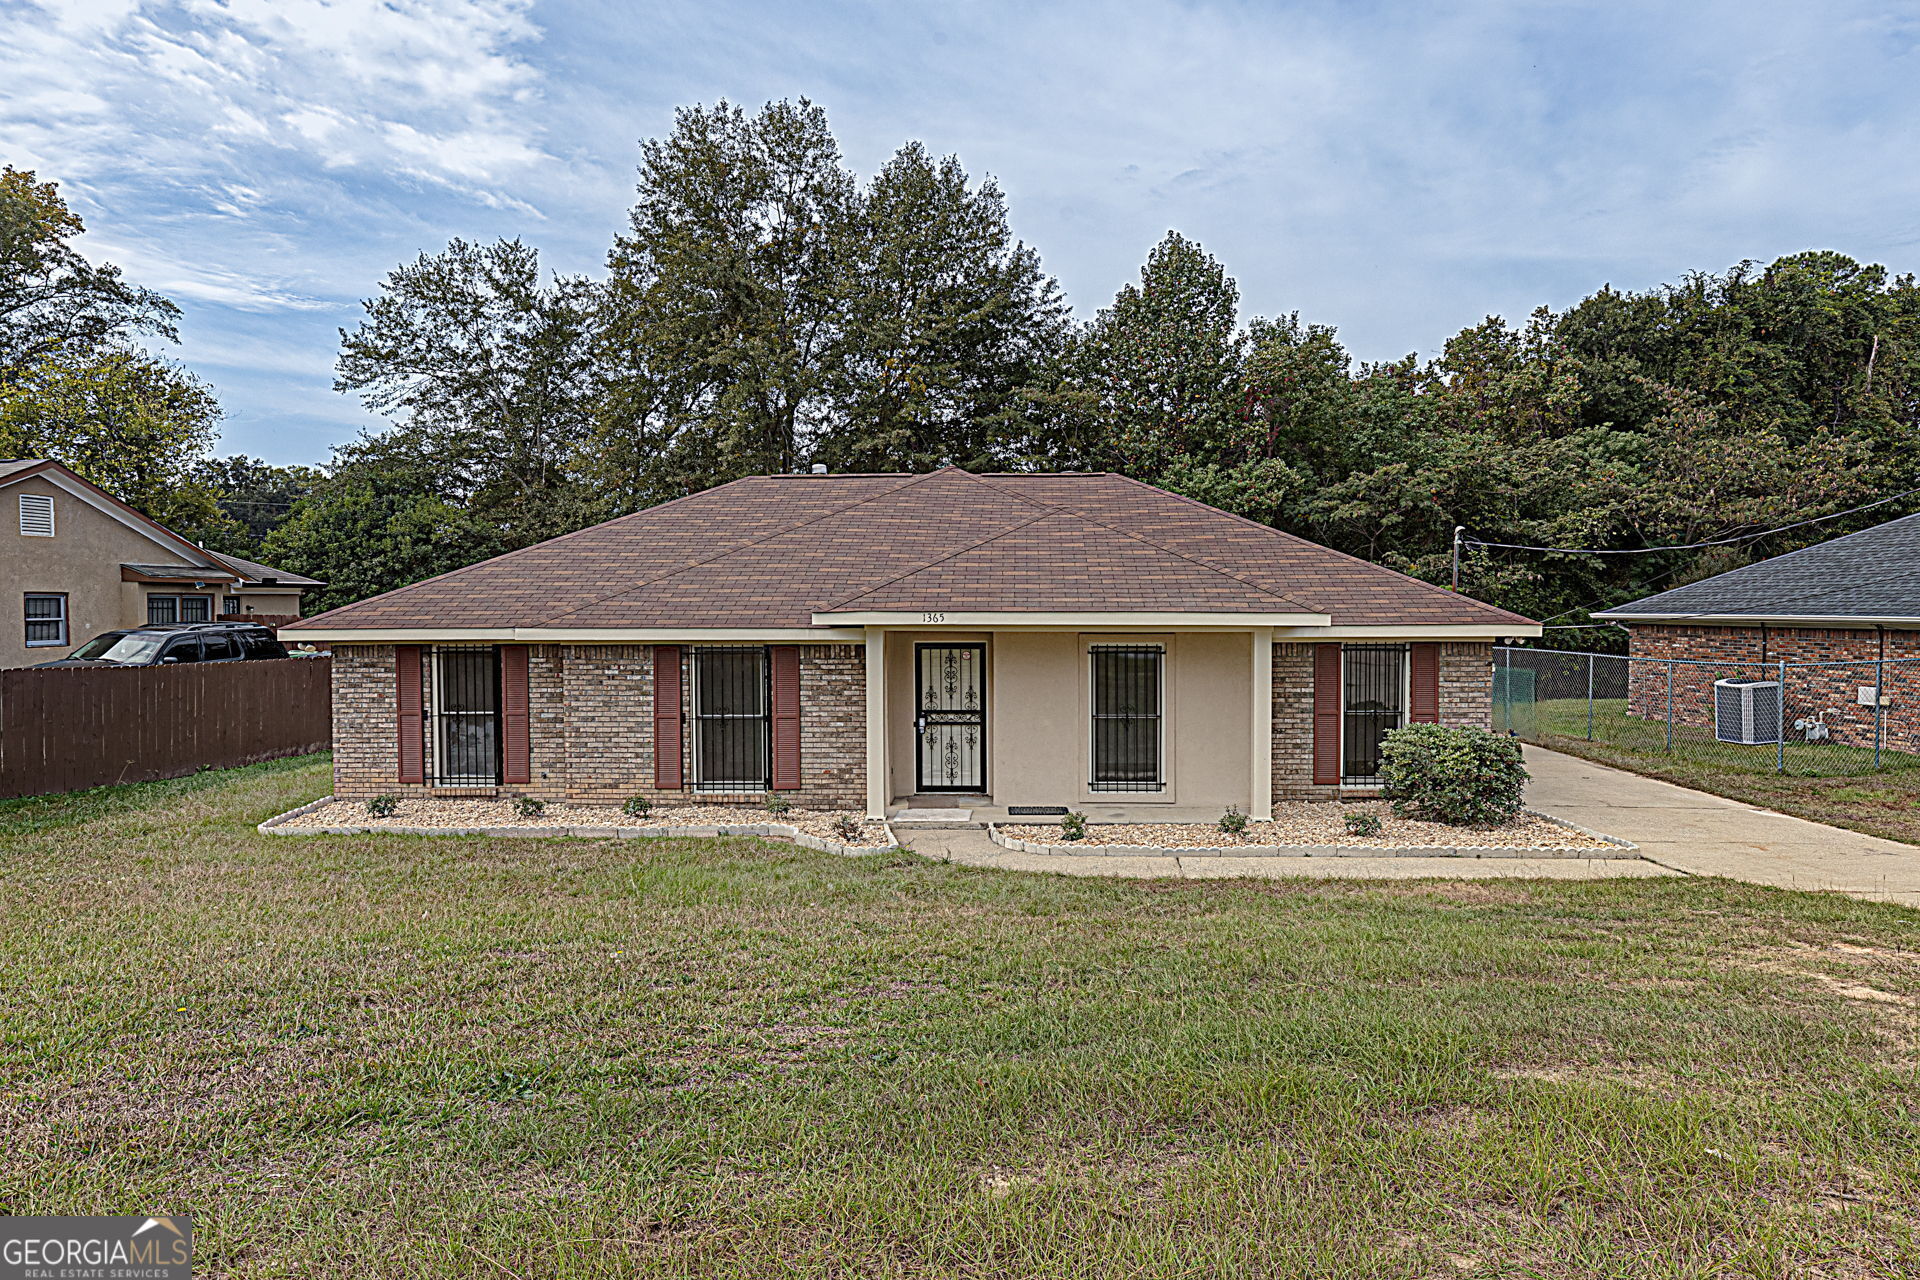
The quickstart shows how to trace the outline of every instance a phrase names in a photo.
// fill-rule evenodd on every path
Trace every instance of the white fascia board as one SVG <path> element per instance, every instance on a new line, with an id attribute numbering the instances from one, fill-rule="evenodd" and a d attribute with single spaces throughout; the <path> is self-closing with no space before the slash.
<path id="1" fill-rule="evenodd" d="M 1276 631 L 1275 640 L 1299 640 L 1370 639 L 1390 640 L 1407 639 L 1440 639 L 1492 641 L 1510 637 L 1539 637 L 1543 632 L 1543 625 L 1535 623 L 1514 623 L 1495 626 L 1484 624 L 1406 624 L 1348 625 Z"/>
<path id="2" fill-rule="evenodd" d="M 600 629 L 484 628 L 393 628 L 287 627 L 281 631 L 297 639 L 343 643 L 422 643 L 447 642 L 540 643 L 694 643 L 703 642 L 862 643 L 866 632 L 858 628 L 648 628 Z"/>
<path id="3" fill-rule="evenodd" d="M 1611 621 L 1722 626 L 1754 626 L 1779 624 L 1836 628 L 1869 628 L 1875 626 L 1889 626 L 1920 629 L 1920 618 L 1883 616 L 1755 615 L 1726 615 L 1621 613 L 1609 611 L 1590 615 Z"/>
<path id="4" fill-rule="evenodd" d="M 1244 631 L 1258 627 L 1295 628 L 1325 627 L 1331 620 L 1329 615 L 1314 613 L 1125 612 L 1067 611 L 913 611 L 818 612 L 811 616 L 816 625 L 906 628 L 918 630 L 959 629 L 1125 630 L 1182 628 Z"/>

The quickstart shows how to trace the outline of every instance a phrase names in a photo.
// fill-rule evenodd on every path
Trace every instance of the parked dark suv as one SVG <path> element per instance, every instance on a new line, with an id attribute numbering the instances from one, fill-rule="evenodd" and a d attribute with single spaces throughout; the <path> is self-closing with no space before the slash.
<path id="1" fill-rule="evenodd" d="M 154 624 L 102 633 L 61 660 L 39 664 L 44 667 L 103 666 L 146 666 L 288 658 L 288 651 L 265 626 L 244 623 Z"/>

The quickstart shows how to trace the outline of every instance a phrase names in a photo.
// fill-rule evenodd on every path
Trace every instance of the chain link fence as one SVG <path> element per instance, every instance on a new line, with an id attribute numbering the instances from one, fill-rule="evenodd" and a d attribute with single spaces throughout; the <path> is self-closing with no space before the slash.
<path id="1" fill-rule="evenodd" d="M 1920 658 L 1803 663 L 1682 660 L 1495 646 L 1493 728 L 1545 746 L 1597 743 L 1621 754 L 1672 757 L 1732 770 L 1832 777 L 1920 767 Z"/>

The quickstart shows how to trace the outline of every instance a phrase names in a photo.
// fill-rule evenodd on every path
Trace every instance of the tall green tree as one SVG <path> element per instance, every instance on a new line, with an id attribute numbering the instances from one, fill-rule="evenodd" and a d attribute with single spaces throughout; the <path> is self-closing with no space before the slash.
<path id="1" fill-rule="evenodd" d="M 846 238 L 857 202 L 856 180 L 843 164 L 823 109 L 804 100 L 770 103 L 754 116 L 729 103 L 680 109 L 672 135 L 644 142 L 636 202 L 609 256 L 603 355 L 608 382 L 602 431 L 605 446 L 643 474 L 638 486 L 651 501 L 696 489 L 734 475 L 795 470 L 828 420 L 827 388 L 838 345 L 846 272 Z"/>
<path id="2" fill-rule="evenodd" d="M 370 407 L 394 416 L 400 427 L 391 434 L 391 448 L 411 451 L 444 471 L 452 494 L 498 527 L 507 546 L 524 546 L 579 527 L 602 515 L 601 498 L 581 476 L 579 452 L 594 426 L 593 302 L 589 285 L 574 277 L 545 278 L 536 251 L 515 239 L 477 246 L 456 238 L 441 254 L 424 255 L 387 275 L 378 295 L 362 303 L 366 316 L 352 332 L 343 331 L 335 388 L 359 393 Z"/>
<path id="3" fill-rule="evenodd" d="M 214 439 L 221 410 L 208 385 L 176 365 L 144 351 L 108 347 L 76 360 L 69 350 L 40 361 L 0 388 L 0 457 L 52 457 L 136 509 L 192 538 L 231 537 L 234 528 L 197 472 Z"/>
<path id="4" fill-rule="evenodd" d="M 1031 408 L 1023 392 L 1040 378 L 1066 335 L 1065 308 L 1055 281 L 1042 270 L 1037 253 L 1012 237 L 1003 195 L 991 180 L 974 188 L 956 156 L 933 159 L 918 143 L 907 144 L 889 161 L 861 193 L 841 239 L 838 332 L 826 376 L 827 420 L 812 456 L 838 470 L 921 471 L 952 463 L 977 469 L 998 465 L 1007 439 L 1024 435 Z"/>
<path id="5" fill-rule="evenodd" d="M 164 297 L 126 281 L 117 266 L 89 263 L 70 243 L 85 227 L 58 193 L 57 183 L 38 181 L 33 172 L 0 166 L 0 388 L 27 376 L 54 358 L 84 359 L 105 344 L 143 333 L 175 339 L 178 308 Z"/>
<path id="6" fill-rule="evenodd" d="M 261 459 L 238 454 L 206 460 L 195 468 L 196 478 L 210 490 L 219 509 L 236 524 L 236 540 L 230 545 L 215 544 L 213 549 L 251 557 L 266 537 L 285 520 L 295 504 L 325 479 L 321 469 L 301 465 L 283 466 L 270 464 Z"/>
<path id="7" fill-rule="evenodd" d="M 511 549 L 497 525 L 472 509 L 433 460 L 378 436 L 337 448 L 329 474 L 292 508 L 287 517 L 262 542 L 258 555 L 267 563 L 321 580 L 326 585 L 306 598 L 308 610 L 329 609 L 468 565 Z"/>

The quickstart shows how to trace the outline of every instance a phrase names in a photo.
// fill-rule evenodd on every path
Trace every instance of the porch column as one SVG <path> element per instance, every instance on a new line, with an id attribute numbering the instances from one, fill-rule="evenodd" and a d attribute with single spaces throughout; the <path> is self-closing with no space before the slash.
<path id="1" fill-rule="evenodd" d="M 885 819 L 890 790 L 887 746 L 885 632 L 877 628 L 866 629 L 865 650 L 866 706 L 866 795 L 867 817 Z"/>
<path id="2" fill-rule="evenodd" d="M 1253 690 L 1250 795 L 1250 817 L 1255 820 L 1269 820 L 1272 816 L 1272 658 L 1273 628 L 1255 628 L 1252 634 L 1252 686 Z"/>

